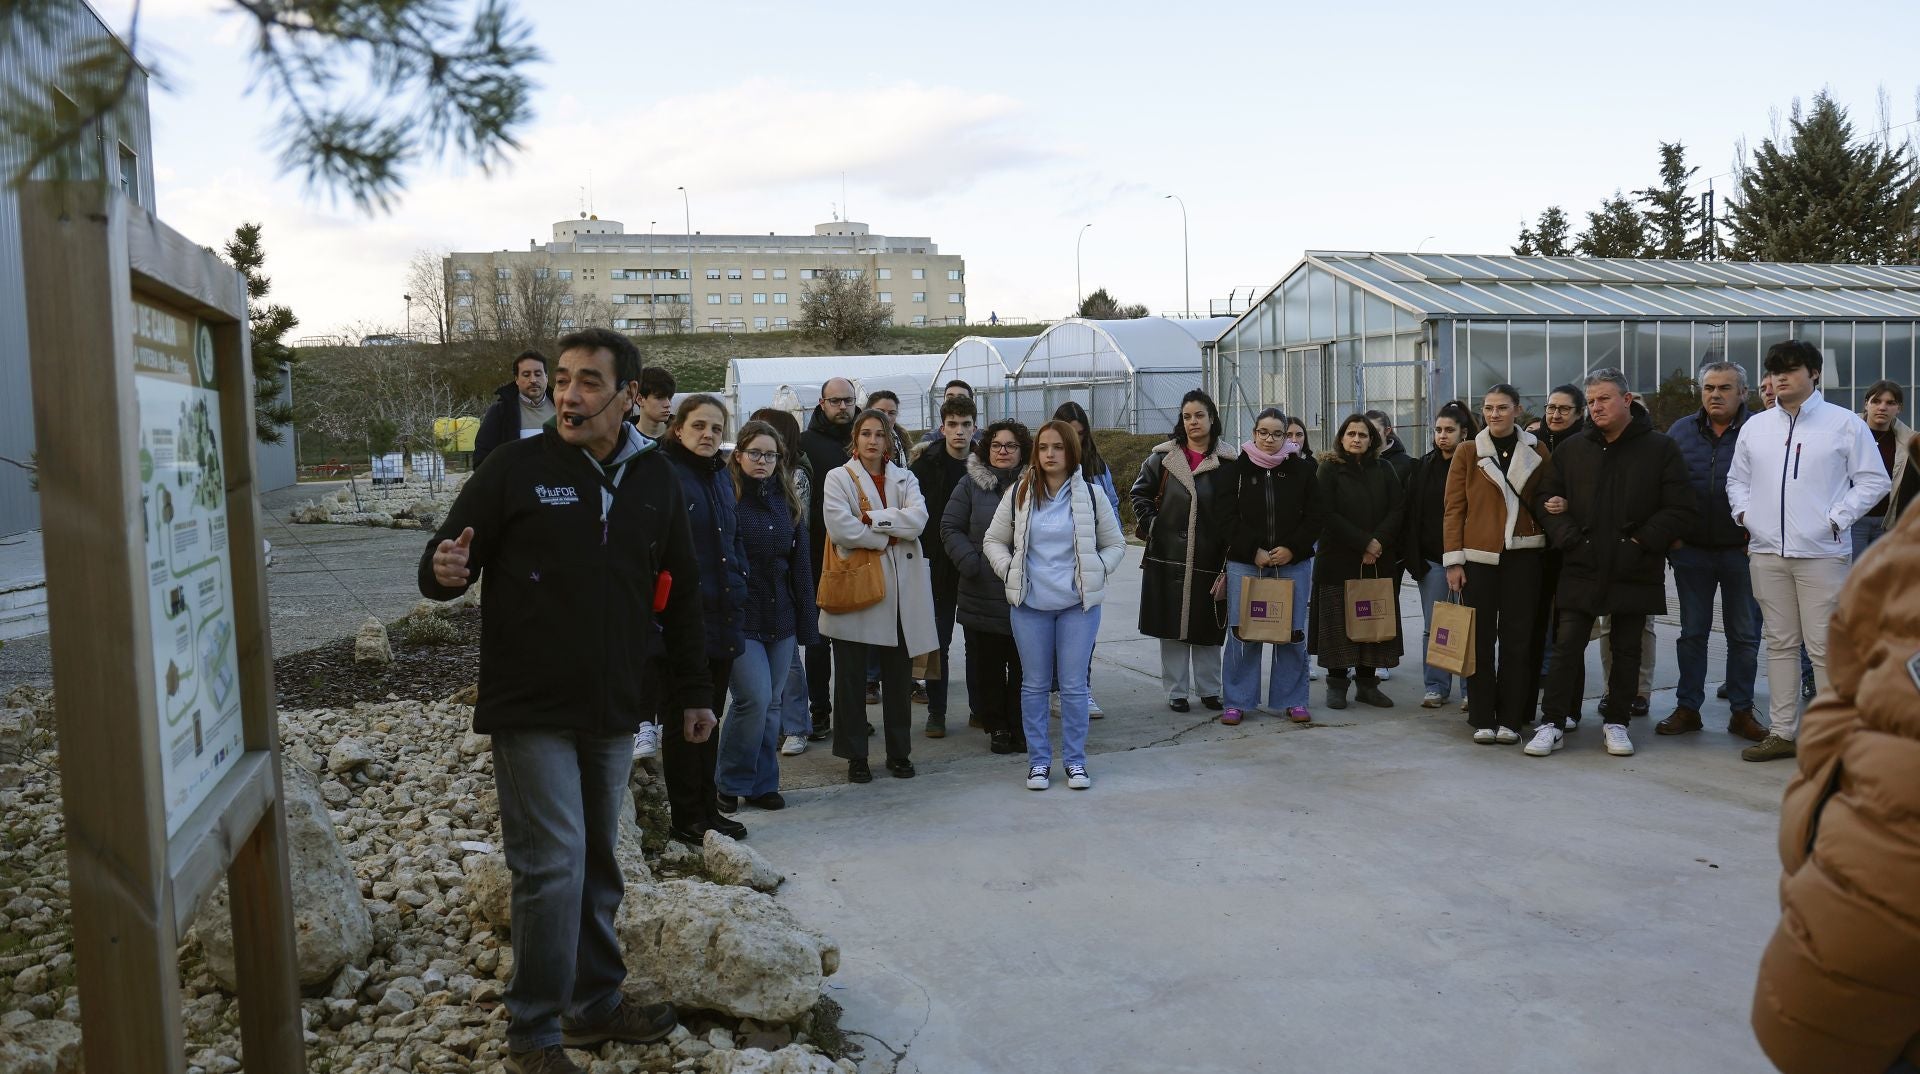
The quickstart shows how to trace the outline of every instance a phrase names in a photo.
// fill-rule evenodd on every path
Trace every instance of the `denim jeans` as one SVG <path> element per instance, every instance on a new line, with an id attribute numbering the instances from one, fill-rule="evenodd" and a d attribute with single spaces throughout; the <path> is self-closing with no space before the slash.
<path id="1" fill-rule="evenodd" d="M 781 734 L 805 737 L 810 733 L 812 726 L 807 678 L 801 655 L 803 647 L 796 646 L 786 683 L 781 706 Z"/>
<path id="2" fill-rule="evenodd" d="M 1699 712 L 1704 705 L 1709 643 L 1716 588 L 1720 597 L 1727 647 L 1725 682 L 1730 709 L 1735 712 L 1752 710 L 1758 655 L 1758 635 L 1752 612 L 1754 605 L 1748 558 L 1744 548 L 1699 548 L 1684 545 L 1670 553 L 1681 618 L 1681 632 L 1677 647 L 1678 676 L 1677 705 Z"/>
<path id="3" fill-rule="evenodd" d="M 1089 610 L 1077 604 L 1059 611 L 1036 611 L 1024 605 L 1010 607 L 1010 622 L 1022 665 L 1021 712 L 1031 767 L 1051 767 L 1051 745 L 1049 736 L 1050 688 L 1057 676 L 1059 684 L 1063 764 L 1084 764 L 1089 723 L 1087 671 L 1101 616 L 1098 604 Z"/>
<path id="4" fill-rule="evenodd" d="M 504 998 L 510 1017 L 507 1042 L 514 1051 L 559 1045 L 563 1016 L 570 1025 L 604 1022 L 619 1002 L 626 972 L 613 921 L 624 891 L 624 878 L 614 854 L 619 817 L 630 804 L 628 780 L 632 765 L 632 735 L 595 736 L 564 730 L 531 729 L 495 732 L 491 741 L 505 856 L 512 879 L 511 901 L 514 972 Z"/>
<path id="5" fill-rule="evenodd" d="M 781 726 L 779 709 L 793 660 L 795 639 L 791 636 L 774 642 L 745 638 L 742 654 L 733 661 L 730 676 L 730 708 L 720 728 L 715 780 L 717 792 L 742 797 L 757 797 L 779 790 L 778 748 Z"/>
<path id="6" fill-rule="evenodd" d="M 1883 516 L 1876 514 L 1860 518 L 1851 528 L 1852 552 L 1852 561 L 1857 562 L 1872 543 L 1885 533 L 1885 524 Z"/>
<path id="7" fill-rule="evenodd" d="M 1271 646 L 1267 709 L 1278 714 L 1292 707 L 1306 708 L 1308 701 L 1307 653 L 1304 639 L 1310 591 L 1311 560 L 1263 568 L 1229 560 L 1227 566 L 1227 610 L 1229 625 L 1223 648 L 1223 699 L 1226 707 L 1247 712 L 1260 707 L 1262 648 Z M 1239 625 L 1240 592 L 1246 578 L 1288 579 L 1293 582 L 1292 631 L 1303 640 L 1287 643 L 1242 642 L 1233 629 Z"/>
<path id="8" fill-rule="evenodd" d="M 1437 694 L 1443 702 L 1451 697 L 1453 678 L 1451 673 L 1424 663 L 1424 656 L 1431 637 L 1434 604 L 1448 601 L 1447 571 L 1439 562 L 1427 561 L 1428 572 L 1419 580 L 1418 586 L 1425 630 L 1422 651 L 1424 674 L 1424 693 Z"/>

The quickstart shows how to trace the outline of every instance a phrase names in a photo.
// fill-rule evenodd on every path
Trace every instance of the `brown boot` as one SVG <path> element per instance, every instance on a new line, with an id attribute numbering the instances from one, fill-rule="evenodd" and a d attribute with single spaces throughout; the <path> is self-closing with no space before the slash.
<path id="1" fill-rule="evenodd" d="M 1762 741 L 1766 735 L 1767 728 L 1758 722 L 1753 711 L 1748 709 L 1733 712 L 1728 726 L 1730 734 L 1755 742 Z"/>
<path id="2" fill-rule="evenodd" d="M 1661 735 L 1675 735 L 1701 731 L 1703 727 L 1702 717 L 1698 711 L 1686 706 L 1677 706 L 1671 715 L 1656 725 L 1656 732 Z"/>

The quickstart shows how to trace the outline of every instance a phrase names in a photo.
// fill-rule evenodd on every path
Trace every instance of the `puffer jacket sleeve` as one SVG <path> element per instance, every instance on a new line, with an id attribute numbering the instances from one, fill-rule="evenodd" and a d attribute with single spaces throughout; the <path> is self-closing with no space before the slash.
<path id="1" fill-rule="evenodd" d="M 1096 548 L 1107 576 L 1112 577 L 1124 562 L 1126 551 L 1126 542 L 1120 527 L 1116 508 L 1112 506 L 1100 495 L 1090 495 L 1095 516 Z M 1090 493 L 1097 493 L 1097 489 L 1089 489 Z"/>
<path id="2" fill-rule="evenodd" d="M 984 579 L 990 570 L 984 556 L 971 540 L 970 528 L 974 488 L 972 479 L 969 475 L 957 483 L 942 515 L 940 531 L 947 554 L 960 576 L 977 580 Z"/>
<path id="3" fill-rule="evenodd" d="M 1683 458 L 1677 445 L 1669 438 L 1662 446 L 1657 492 L 1660 506 L 1640 525 L 1632 536 L 1642 545 L 1663 558 L 1673 543 L 1696 529 L 1700 518 L 1695 495 Z"/>
<path id="4" fill-rule="evenodd" d="M 1761 960 L 1752 1013 L 1752 1027 L 1769 1058 L 1786 1074 L 1882 1074 L 1900 1057 L 1920 1061 L 1920 689 L 1908 664 L 1920 655 L 1920 523 L 1910 519 L 1883 540 L 1847 581 L 1830 624 L 1831 686 L 1806 711 L 1798 743 L 1798 773 L 1785 794 L 1780 832 L 1782 917 Z"/>
<path id="5" fill-rule="evenodd" d="M 1014 529 L 1013 515 L 1015 495 L 1011 493 L 1002 497 L 983 538 L 983 552 L 992 572 L 1001 579 L 1005 581 L 1012 564 L 1014 551 L 1013 547 Z"/>
<path id="6" fill-rule="evenodd" d="M 818 615 L 816 592 L 815 566 L 811 552 L 809 535 L 803 518 L 795 524 L 794 538 L 790 554 L 789 577 L 794 605 L 796 643 L 803 646 L 817 644 L 822 640 L 817 631 Z"/>

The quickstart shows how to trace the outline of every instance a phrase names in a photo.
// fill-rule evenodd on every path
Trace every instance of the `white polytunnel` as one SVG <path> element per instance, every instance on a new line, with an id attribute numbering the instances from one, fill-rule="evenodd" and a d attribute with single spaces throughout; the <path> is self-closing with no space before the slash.
<path id="1" fill-rule="evenodd" d="M 1086 407 L 1095 427 L 1139 433 L 1159 433 L 1173 428 L 1183 394 L 1201 386 L 1209 348 L 1234 319 L 1228 317 L 1191 319 L 1149 317 L 1117 320 L 1068 319 L 1055 324 L 1033 340 L 1014 375 L 999 416 L 1011 416 L 1031 426 L 1046 421 L 1060 404 L 1072 398 Z"/>
<path id="2" fill-rule="evenodd" d="M 937 414 L 946 384 L 955 379 L 965 381 L 973 390 L 976 403 L 980 409 L 978 422 L 981 427 L 1007 414 L 1006 392 L 1010 385 L 1010 377 L 1018 368 L 1037 336 L 1013 337 L 967 336 L 957 341 L 946 353 L 927 390 L 931 413 Z"/>
<path id="3" fill-rule="evenodd" d="M 836 376 L 851 379 L 862 404 L 871 391 L 892 390 L 900 399 L 900 425 L 917 431 L 931 426 L 926 384 L 943 360 L 944 354 L 923 354 L 733 358 L 727 360 L 724 393 L 729 408 L 730 428 L 737 429 L 754 410 L 771 406 L 791 412 L 799 418 L 803 429 L 820 397 L 821 385 Z"/>

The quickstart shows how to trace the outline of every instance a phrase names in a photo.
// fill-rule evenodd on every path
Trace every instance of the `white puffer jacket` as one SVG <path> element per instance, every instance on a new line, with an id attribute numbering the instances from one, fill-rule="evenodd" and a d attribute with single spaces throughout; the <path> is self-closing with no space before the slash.
<path id="1" fill-rule="evenodd" d="M 1083 609 L 1091 609 L 1102 602 L 1106 577 L 1118 569 L 1124 561 L 1126 545 L 1117 518 L 1104 494 L 1096 495 L 1087 481 L 1077 473 L 1069 482 L 1076 551 L 1075 575 Z M 1009 606 L 1020 606 L 1026 597 L 1025 567 L 1027 555 L 1028 531 L 1035 499 L 1031 494 L 1016 508 L 1018 486 L 1003 496 L 983 539 L 983 551 L 994 572 L 1003 579 Z"/>
<path id="2" fill-rule="evenodd" d="M 1730 514 L 1749 531 L 1749 551 L 1793 558 L 1848 558 L 1851 553 L 1850 527 L 1889 492 L 1890 483 L 1870 431 L 1858 414 L 1825 401 L 1821 392 L 1814 391 L 1795 415 L 1777 406 L 1753 416 L 1741 427 L 1726 485 Z"/>

